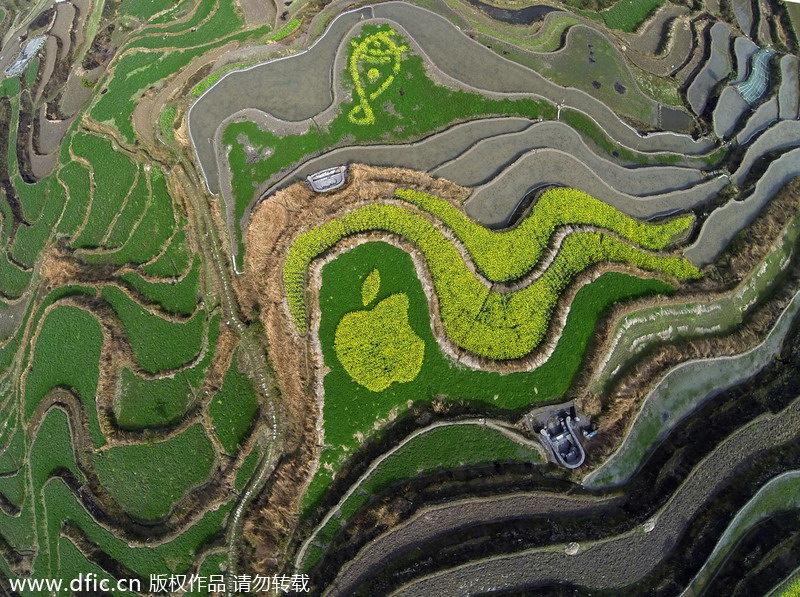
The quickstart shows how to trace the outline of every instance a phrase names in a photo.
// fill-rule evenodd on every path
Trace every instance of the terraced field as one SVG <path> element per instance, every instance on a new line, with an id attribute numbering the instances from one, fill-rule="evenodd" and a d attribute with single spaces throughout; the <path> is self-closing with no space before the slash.
<path id="1" fill-rule="evenodd" d="M 103 3 L 73 2 L 39 10 L 36 28 L 49 22 L 49 42 L 21 79 L 5 78 L 1 101 L 5 116 L 2 209 L 4 256 L 2 327 L 0 526 L 4 593 L 10 577 L 71 579 L 91 571 L 101 579 L 129 578 L 146 587 L 150 575 L 212 570 L 228 561 L 225 536 L 229 514 L 241 500 L 235 492 L 251 486 L 253 471 L 237 483 L 236 477 L 245 460 L 258 464 L 263 457 L 271 393 L 262 367 L 263 347 L 233 324 L 240 318 L 224 270 L 215 265 L 216 233 L 208 205 L 192 205 L 192 171 L 177 144 L 141 145 L 135 115 L 141 96 L 214 48 L 266 36 L 270 26 L 243 29 L 238 7 L 232 3 L 183 3 L 178 19 L 166 18 L 174 4 L 125 3 L 119 14 L 103 12 Z M 10 32 L 2 49 L 4 60 L 16 39 Z M 147 588 L 119 594 L 141 594 Z"/>
<path id="2" fill-rule="evenodd" d="M 797 312 L 800 307 L 800 66 L 795 14 L 772 2 L 559 1 L 523 7 L 506 0 L 391 0 L 374 4 L 215 0 L 68 0 L 36 3 L 7 2 L 0 11 L 0 519 L 0 594 L 235 595 L 268 590 L 235 584 L 263 579 L 274 594 L 376 595 L 583 594 L 687 596 L 793 594 L 800 565 L 797 483 L 800 466 L 800 356 Z M 71 581 L 88 575 L 114 585 L 40 590 L 27 580 Z M 343 183 L 318 193 L 307 176 L 343 164 Z"/>

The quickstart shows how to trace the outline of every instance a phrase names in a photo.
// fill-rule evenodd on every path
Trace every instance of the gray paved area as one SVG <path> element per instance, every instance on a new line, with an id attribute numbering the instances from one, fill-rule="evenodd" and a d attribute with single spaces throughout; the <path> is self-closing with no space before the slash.
<path id="1" fill-rule="evenodd" d="M 667 504 L 653 519 L 655 525 L 652 531 L 644 534 L 640 528 L 605 540 L 581 546 L 575 555 L 566 554 L 563 545 L 538 548 L 468 563 L 410 582 L 391 594 L 404 597 L 444 597 L 480 594 L 542 583 L 555 578 L 565 582 L 597 589 L 610 589 L 635 583 L 649 573 L 668 555 L 691 521 L 722 486 L 735 481 L 738 466 L 769 448 L 797 440 L 800 435 L 800 400 L 796 400 L 788 408 L 774 415 L 770 414 L 759 418 L 734 433 L 722 443 L 692 471 Z"/>
<path id="2" fill-rule="evenodd" d="M 487 226 L 498 227 L 506 226 L 522 200 L 531 190 L 549 185 L 560 185 L 580 190 L 597 198 L 634 217 L 649 218 L 695 207 L 713 198 L 727 183 L 725 177 L 719 176 L 698 184 L 687 189 L 639 197 L 624 193 L 608 185 L 598 172 L 588 167 L 580 160 L 565 152 L 551 149 L 540 149 L 526 154 L 489 183 L 477 189 L 465 203 L 465 210 L 469 216 Z M 665 169 L 662 174 L 667 176 Z"/>
<path id="3" fill-rule="evenodd" d="M 426 171 L 434 168 L 467 150 L 477 143 L 488 137 L 515 133 L 531 126 L 531 120 L 513 117 L 507 118 L 501 117 L 471 121 L 455 125 L 439 133 L 434 134 L 416 143 L 402 144 L 365 145 L 339 148 L 304 162 L 287 174 L 281 174 L 259 188 L 259 192 L 267 195 L 306 177 L 312 173 L 341 164 L 360 163 L 375 166 L 388 166 Z"/>
<path id="4" fill-rule="evenodd" d="M 734 86 L 728 85 L 723 90 L 713 113 L 713 126 L 715 135 L 723 139 L 727 139 L 731 137 L 735 131 L 741 119 L 751 108 Z"/>
<path id="5" fill-rule="evenodd" d="M 732 8 L 740 28 L 747 35 L 751 35 L 753 24 L 753 13 L 751 0 L 731 0 Z"/>
<path id="6" fill-rule="evenodd" d="M 760 157 L 768 153 L 793 147 L 800 146 L 800 121 L 792 120 L 779 122 L 767 130 L 749 145 L 739 166 L 732 176 L 732 181 L 739 186 L 744 184 L 752 166 Z"/>
<path id="7" fill-rule="evenodd" d="M 779 104 L 779 117 L 782 119 L 797 119 L 798 115 L 800 91 L 800 84 L 798 78 L 798 71 L 800 67 L 800 61 L 796 56 L 790 55 L 784 55 L 780 61 L 781 77 L 781 81 L 778 98 Z"/>
<path id="8" fill-rule="evenodd" d="M 733 83 L 743 82 L 747 77 L 749 70 L 749 65 L 751 57 L 757 53 L 759 49 L 757 45 L 751 40 L 745 37 L 739 36 L 734 41 L 734 53 L 736 61 L 737 71 L 735 79 L 732 80 Z"/>
<path id="9" fill-rule="evenodd" d="M 583 162 L 588 168 L 597 172 L 611 186 L 625 193 L 636 195 L 649 195 L 690 186 L 702 180 L 703 176 L 698 170 L 688 168 L 666 167 L 650 167 L 630 168 L 622 167 L 594 153 L 585 143 L 580 135 L 570 127 L 560 122 L 542 122 L 534 125 L 522 132 L 493 139 L 487 139 L 454 160 L 432 171 L 434 175 L 456 182 L 463 186 L 474 187 L 488 182 L 509 164 L 531 149 L 553 149 L 560 150 Z M 531 180 L 534 185 L 539 181 Z"/>
<path id="10" fill-rule="evenodd" d="M 778 120 L 778 97 L 774 97 L 760 105 L 750 117 L 744 127 L 736 137 L 736 142 L 740 145 L 744 145 L 750 141 L 753 137 L 765 129 L 771 124 Z"/>
<path id="11" fill-rule="evenodd" d="M 725 79 L 731 71 L 731 63 L 729 51 L 729 43 L 731 32 L 727 24 L 718 21 L 711 28 L 711 51 L 710 56 L 687 90 L 687 99 L 692 110 L 697 114 L 701 114 L 704 110 L 716 85 Z"/>
<path id="12" fill-rule="evenodd" d="M 736 234 L 751 222 L 777 192 L 793 178 L 800 175 L 800 147 L 786 153 L 771 163 L 765 173 L 758 181 L 753 192 L 744 201 L 731 201 L 722 207 L 712 212 L 704 224 L 697 239 L 684 253 L 689 260 L 698 265 L 704 265 L 713 262 Z"/>

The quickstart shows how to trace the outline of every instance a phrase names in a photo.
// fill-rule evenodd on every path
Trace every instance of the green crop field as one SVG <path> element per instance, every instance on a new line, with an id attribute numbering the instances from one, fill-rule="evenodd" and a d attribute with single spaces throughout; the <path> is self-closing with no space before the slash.
<path id="1" fill-rule="evenodd" d="M 61 521 L 70 520 L 77 524 L 87 534 L 89 539 L 102 546 L 108 554 L 123 565 L 127 566 L 139 574 L 147 577 L 151 574 L 185 573 L 201 546 L 210 541 L 221 529 L 223 520 L 230 510 L 229 503 L 215 511 L 209 512 L 197 523 L 171 541 L 155 546 L 132 547 L 100 525 L 76 502 L 75 498 L 62 482 L 49 482 L 46 488 L 45 497 L 48 517 L 55 526 L 56 534 Z"/>
<path id="2" fill-rule="evenodd" d="M 228 454 L 235 455 L 238 451 L 241 444 L 245 441 L 253 423 L 258 410 L 258 395 L 255 390 L 250 379 L 239 370 L 237 353 L 234 353 L 231 365 L 226 375 L 221 389 L 213 398 L 209 408 L 209 413 L 211 417 L 216 434 Z"/>
<path id="3" fill-rule="evenodd" d="M 118 213 L 119 204 L 133 188 L 136 178 L 137 167 L 124 155 L 113 150 L 112 144 L 103 138 L 84 134 L 76 134 L 71 144 L 76 154 L 92 164 L 95 187 L 88 221 L 83 231 L 73 244 L 76 248 L 85 247 L 98 247 L 109 229 L 114 216 Z"/>
<path id="4" fill-rule="evenodd" d="M 136 48 L 161 48 L 180 49 L 200 46 L 225 37 L 231 33 L 239 31 L 244 27 L 233 0 L 218 0 L 217 5 L 206 20 L 197 23 L 198 27 L 182 28 L 183 34 L 175 35 L 170 35 L 165 39 L 161 36 L 142 36 L 129 47 Z M 214 2 L 204 2 L 208 6 L 213 6 Z"/>
<path id="5" fill-rule="evenodd" d="M 121 265 L 128 263 L 139 264 L 148 262 L 160 252 L 172 234 L 175 226 L 175 218 L 172 205 L 172 199 L 167 188 L 163 173 L 159 170 L 155 170 L 147 174 L 148 181 L 149 197 L 147 208 L 129 235 L 123 246 L 110 252 L 92 253 L 85 254 L 83 258 L 86 262 L 95 264 L 110 263 Z"/>
<path id="6" fill-rule="evenodd" d="M 113 225 L 103 238 L 102 245 L 107 248 L 119 248 L 125 244 L 141 221 L 146 211 L 150 197 L 149 176 L 139 170 L 137 184 L 126 197 Z"/>
<path id="7" fill-rule="evenodd" d="M 164 48 L 164 51 L 132 51 L 120 59 L 116 65 L 116 75 L 108 81 L 107 92 L 94 103 L 90 113 L 96 121 L 111 124 L 120 132 L 128 143 L 133 144 L 135 136 L 130 118 L 138 100 L 148 87 L 182 69 L 193 59 L 230 41 L 240 41 L 265 35 L 269 30 L 268 26 L 252 30 L 243 30 L 243 24 L 234 7 L 232 0 L 220 0 L 217 6 L 211 2 L 201 2 L 191 21 L 169 27 L 143 31 L 138 40 L 131 44 L 131 48 L 155 49 Z M 147 35 L 156 31 L 159 35 Z"/>
<path id="8" fill-rule="evenodd" d="M 534 403 L 555 400 L 567 391 L 580 367 L 597 321 L 610 306 L 626 299 L 658 293 L 670 293 L 673 288 L 661 281 L 639 279 L 625 274 L 607 273 L 578 292 L 569 313 L 565 328 L 551 357 L 542 365 L 530 373 L 502 374 L 459 368 L 442 352 L 431 330 L 427 298 L 418 279 L 410 255 L 384 242 L 362 244 L 343 254 L 323 268 L 323 283 L 319 297 L 322 317 L 319 334 L 326 366 L 332 370 L 324 378 L 325 402 L 324 429 L 326 449 L 322 452 L 320 468 L 308 491 L 309 504 L 318 498 L 330 482 L 332 470 L 338 470 L 344 457 L 358 447 L 355 433 L 371 436 L 374 421 L 386 418 L 392 410 L 406 411 L 408 401 L 429 401 L 440 395 L 454 401 L 465 400 L 504 409 L 520 409 Z M 355 382 L 343 367 L 336 354 L 334 338 L 337 326 L 346 314 L 363 309 L 361 287 L 364 280 L 376 269 L 381 273 L 381 286 L 375 300 L 380 300 L 398 293 L 407 294 L 409 302 L 408 320 L 413 332 L 425 342 L 425 357 L 419 374 L 410 382 L 392 384 L 381 392 L 374 392 Z"/>
<path id="9" fill-rule="evenodd" d="M 297 30 L 302 23 L 301 19 L 293 19 L 287 23 L 280 29 L 274 33 L 268 36 L 267 41 L 270 42 L 277 42 L 283 40 Z"/>
<path id="10" fill-rule="evenodd" d="M 70 428 L 68 422 L 67 415 L 61 409 L 52 409 L 47 414 L 39 427 L 33 447 L 35 457 L 31 459 L 31 476 L 34 486 L 40 487 L 58 470 L 64 468 L 69 470 L 81 478 L 81 473 L 77 468 L 73 454 Z"/>
<path id="11" fill-rule="evenodd" d="M 796 572 L 793 579 L 791 580 L 784 586 L 780 592 L 774 594 L 774 597 L 800 597 L 800 577 Z M 770 594 L 770 597 L 773 597 L 773 594 Z"/>
<path id="12" fill-rule="evenodd" d="M 10 261 L 7 253 L 3 253 L 0 257 L 0 296 L 10 299 L 19 298 L 25 291 L 29 283 L 32 276 L 32 272 L 28 270 L 22 270 L 15 264 Z"/>
<path id="13" fill-rule="evenodd" d="M 150 313 L 117 287 L 107 285 L 103 290 L 103 298 L 114 308 L 121 320 L 139 364 L 145 371 L 153 373 L 182 366 L 197 356 L 201 350 L 206 321 L 206 313 L 200 310 L 186 322 L 180 323 L 167 320 Z M 170 351 L 166 353 L 163 349 L 163 338 L 170 338 Z"/>
<path id="14" fill-rule="evenodd" d="M 662 224 L 645 223 L 631 217 L 583 192 L 564 188 L 555 188 L 547 191 L 539 197 L 528 216 L 512 230 L 501 232 L 492 231 L 470 220 L 457 208 L 445 200 L 429 194 L 407 190 L 398 190 L 395 196 L 416 206 L 439 219 L 452 230 L 465 247 L 478 268 L 488 280 L 500 282 L 515 280 L 527 274 L 540 260 L 552 235 L 561 227 L 587 225 L 608 230 L 645 249 L 661 250 L 687 232 L 694 219 L 691 215 L 672 219 Z"/>
<path id="15" fill-rule="evenodd" d="M 142 379 L 126 368 L 121 371 L 118 395 L 115 403 L 117 422 L 121 428 L 133 430 L 163 427 L 174 423 L 182 417 L 190 406 L 198 402 L 202 394 L 205 375 L 216 349 L 219 332 L 219 316 L 215 315 L 210 321 L 209 330 L 208 347 L 202 360 L 193 367 L 170 376 L 156 379 Z"/>
<path id="16" fill-rule="evenodd" d="M 68 197 L 63 216 L 59 224 L 58 233 L 73 236 L 83 223 L 91 203 L 90 171 L 81 163 L 77 161 L 70 161 L 58 171 L 58 178 L 67 188 Z"/>
<path id="17" fill-rule="evenodd" d="M 140 19 L 145 20 L 160 12 L 167 10 L 175 5 L 175 0 L 123 0 L 120 7 L 121 13 Z"/>
<path id="18" fill-rule="evenodd" d="M 99 374 L 98 369 L 103 340 L 100 325 L 91 313 L 71 306 L 59 306 L 51 311 L 42 324 L 34 349 L 34 357 L 28 371 L 25 386 L 25 408 L 26 418 L 30 417 L 37 405 L 49 390 L 58 386 L 73 388 L 83 401 L 89 419 L 93 442 L 97 445 L 104 443 L 98 422 L 94 398 Z"/>
<path id="19" fill-rule="evenodd" d="M 236 490 L 240 492 L 242 491 L 254 473 L 262 455 L 257 444 L 246 457 L 239 470 L 236 477 L 235 484 Z"/>
<path id="20" fill-rule="evenodd" d="M 143 266 L 142 270 L 146 275 L 167 278 L 179 276 L 188 270 L 191 263 L 191 254 L 187 242 L 185 226 L 185 222 L 181 222 L 181 224 L 176 232 L 165 243 L 166 247 L 158 257 Z"/>
<path id="21" fill-rule="evenodd" d="M 199 291 L 200 263 L 199 259 L 195 259 L 193 266 L 183 278 L 177 281 L 167 282 L 153 282 L 146 280 L 136 273 L 126 273 L 120 278 L 140 293 L 149 301 L 156 303 L 167 312 L 189 316 L 196 310 Z"/>
<path id="22" fill-rule="evenodd" d="M 215 387 L 209 378 L 223 319 L 216 299 L 209 301 L 214 314 L 200 307 L 208 265 L 196 253 L 188 210 L 173 199 L 168 182 L 175 155 L 155 160 L 133 131 L 132 113 L 143 95 L 206 52 L 230 41 L 263 40 L 271 26 L 245 27 L 242 9 L 233 1 L 124 0 L 124 4 L 91 3 L 81 8 L 74 39 L 84 44 L 64 61 L 59 47 L 58 77 L 68 77 L 73 61 L 89 72 L 100 51 L 106 77 L 95 83 L 89 74 L 76 79 L 80 93 L 93 93 L 56 150 L 58 164 L 38 182 L 29 182 L 22 127 L 32 126 L 34 147 L 40 130 L 29 121 L 31 97 L 20 100 L 21 78 L 9 77 L 0 82 L 0 110 L 4 119 L 0 235 L 6 248 L 0 263 L 0 327 L 0 584 L 6 589 L 5 576 L 53 577 L 68 580 L 89 572 L 108 579 L 127 569 L 136 575 L 197 572 L 219 574 L 228 556 L 220 551 L 226 521 L 234 502 L 218 501 L 163 541 L 135 547 L 113 509 L 100 525 L 96 514 L 115 502 L 133 518 L 157 525 L 189 491 L 219 472 L 208 412 Z M 216 431 L 233 453 L 246 436 L 258 411 L 258 399 L 247 377 L 235 370 L 228 373 L 221 393 L 228 410 L 215 414 Z M 48 118 L 69 123 L 59 84 L 47 88 Z M 30 425 L 37 408 L 53 391 L 73 393 L 78 407 L 72 413 L 72 401 L 65 398 Z M 163 113 L 165 138 L 170 140 L 178 105 L 172 102 Z M 44 49 L 21 77 L 30 85 L 45 61 Z M 238 479 L 242 486 L 254 472 L 258 448 Z M 103 437 L 99 416 L 110 425 L 114 436 Z M 91 554 L 67 532 L 86 537 Z M 113 47 L 102 48 L 101 37 L 113 33 Z M 27 562 L 27 573 L 15 561 L 15 548 Z M 187 413 L 195 418 L 179 429 Z M 83 22 L 88 20 L 87 38 L 83 40 Z M 167 27 L 141 27 L 144 21 Z M 107 20 L 118 10 L 120 21 Z M 43 266 L 45 254 L 54 260 Z M 88 438 L 79 431 L 86 424 Z"/>
<path id="23" fill-rule="evenodd" d="M 210 473 L 215 459 L 214 452 L 202 426 L 194 425 L 179 435 L 158 443 L 115 447 L 94 458 L 94 466 L 102 484 L 112 497 L 132 516 L 142 519 L 157 519 L 168 514 L 176 502 L 189 490 L 204 481 Z M 191 457 L 191 466 L 186 466 L 189 456 Z"/>
<path id="24" fill-rule="evenodd" d="M 635 31 L 643 21 L 647 19 L 651 13 L 664 4 L 665 0 L 618 0 L 614 6 L 599 13 L 606 25 L 611 28 L 629 32 Z"/>
<path id="25" fill-rule="evenodd" d="M 35 183 L 33 184 L 24 182 L 21 178 L 15 180 L 15 188 L 22 206 L 23 213 L 27 221 L 34 223 L 39 219 L 46 203 L 49 189 L 48 181 Z"/>
<path id="26" fill-rule="evenodd" d="M 588 116 L 580 112 L 565 108 L 561 113 L 561 119 L 577 131 L 584 135 L 600 149 L 610 156 L 635 164 L 657 164 L 668 165 L 680 162 L 682 158 L 679 154 L 671 154 L 652 156 L 633 151 L 612 141 L 597 123 Z"/>
<path id="27" fill-rule="evenodd" d="M 174 124 L 176 116 L 176 108 L 172 106 L 163 110 L 159 117 L 159 125 L 163 136 L 169 140 L 174 140 Z"/>

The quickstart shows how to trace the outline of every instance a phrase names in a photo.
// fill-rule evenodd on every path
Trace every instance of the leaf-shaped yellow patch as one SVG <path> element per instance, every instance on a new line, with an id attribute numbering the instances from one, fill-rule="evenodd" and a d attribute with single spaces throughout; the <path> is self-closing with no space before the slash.
<path id="1" fill-rule="evenodd" d="M 361 289 L 362 302 L 364 306 L 367 306 L 376 298 L 380 288 L 381 281 L 379 272 L 377 269 L 373 269 L 363 282 Z"/>

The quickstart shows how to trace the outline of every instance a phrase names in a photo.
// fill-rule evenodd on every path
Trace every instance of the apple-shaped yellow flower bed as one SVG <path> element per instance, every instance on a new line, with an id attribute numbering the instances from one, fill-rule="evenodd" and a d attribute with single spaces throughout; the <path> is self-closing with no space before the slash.
<path id="1" fill-rule="evenodd" d="M 408 321 L 409 300 L 406 294 L 397 293 L 379 302 L 374 308 L 349 313 L 344 316 L 336 328 L 334 344 L 337 357 L 354 381 L 374 392 L 381 392 L 392 384 L 412 381 L 420 372 L 424 358 L 425 346 L 423 341 L 413 330 Z"/>

